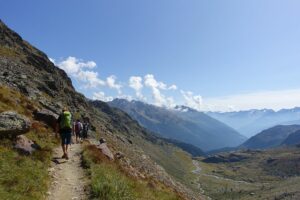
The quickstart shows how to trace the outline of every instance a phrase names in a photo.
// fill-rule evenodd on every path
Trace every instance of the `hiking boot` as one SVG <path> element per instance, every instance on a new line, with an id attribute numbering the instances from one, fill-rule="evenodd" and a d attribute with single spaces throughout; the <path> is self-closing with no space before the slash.
<path id="1" fill-rule="evenodd" d="M 68 160 L 69 160 L 69 158 L 67 154 L 65 154 L 65 159 Z"/>
<path id="2" fill-rule="evenodd" d="M 61 159 L 66 158 L 66 154 L 62 154 L 64 155 L 60 158 L 63 158 Z"/>

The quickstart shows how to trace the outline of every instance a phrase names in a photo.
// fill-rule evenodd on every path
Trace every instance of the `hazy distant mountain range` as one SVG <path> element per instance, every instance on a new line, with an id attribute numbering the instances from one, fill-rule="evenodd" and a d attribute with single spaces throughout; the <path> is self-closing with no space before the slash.
<path id="1" fill-rule="evenodd" d="M 273 110 L 268 109 L 258 110 L 255 109 L 246 111 L 232 112 L 223 112 L 225 113 L 217 112 L 207 112 L 206 114 L 230 126 L 236 130 L 240 133 L 248 137 L 250 137 L 268 128 L 278 125 L 285 125 L 300 124 L 300 108 L 297 107 L 292 109 L 283 109 L 276 112 Z"/>
<path id="2" fill-rule="evenodd" d="M 266 149 L 280 146 L 284 144 L 289 145 L 291 145 L 296 144 L 300 142 L 298 135 L 299 135 L 300 125 L 279 125 L 265 130 L 252 137 L 240 146 L 241 148 L 258 149 Z"/>
<path id="3" fill-rule="evenodd" d="M 247 139 L 232 128 L 221 122 L 209 116 L 202 112 L 199 112 L 188 107 L 178 106 L 173 110 L 163 108 L 137 101 L 129 101 L 122 99 L 116 99 L 108 103 L 111 104 L 110 105 L 121 109 L 129 114 L 133 118 L 138 121 L 141 125 L 150 130 L 157 133 L 166 138 L 170 138 L 194 145 L 206 151 L 226 147 L 233 147 L 239 145 Z"/>

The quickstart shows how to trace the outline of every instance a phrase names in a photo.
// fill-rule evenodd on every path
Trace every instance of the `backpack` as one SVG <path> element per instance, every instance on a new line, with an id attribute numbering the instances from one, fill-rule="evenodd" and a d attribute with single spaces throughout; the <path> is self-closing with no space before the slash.
<path id="1" fill-rule="evenodd" d="M 60 124 L 60 128 L 63 129 L 70 129 L 72 128 L 71 119 L 72 116 L 70 112 L 68 111 L 66 111 L 61 114 Z"/>
<path id="2" fill-rule="evenodd" d="M 80 132 L 82 129 L 82 123 L 80 122 L 76 122 L 75 125 L 75 132 Z"/>
<path id="3" fill-rule="evenodd" d="M 83 130 L 87 132 L 89 127 L 88 123 L 84 123 L 83 126 Z"/>

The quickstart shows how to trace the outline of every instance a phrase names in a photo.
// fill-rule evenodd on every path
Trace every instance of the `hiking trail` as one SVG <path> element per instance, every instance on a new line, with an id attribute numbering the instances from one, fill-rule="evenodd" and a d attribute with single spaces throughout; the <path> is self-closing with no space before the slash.
<path id="1" fill-rule="evenodd" d="M 82 151 L 81 144 L 72 144 L 69 148 L 69 161 L 61 158 L 62 154 L 62 150 L 60 146 L 54 149 L 53 157 L 51 166 L 48 171 L 51 177 L 52 177 L 52 181 L 51 186 L 47 194 L 48 194 L 47 200 L 58 200 L 62 199 L 67 200 L 83 200 L 88 199 L 87 184 L 87 179 L 85 176 L 83 168 L 81 166 L 81 153 Z"/>

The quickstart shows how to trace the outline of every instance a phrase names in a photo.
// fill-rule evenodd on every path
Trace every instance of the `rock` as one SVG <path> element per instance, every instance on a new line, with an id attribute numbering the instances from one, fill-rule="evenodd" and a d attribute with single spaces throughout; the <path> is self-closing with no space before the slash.
<path id="1" fill-rule="evenodd" d="M 42 109 L 42 110 L 34 112 L 34 116 L 36 120 L 45 122 L 45 123 L 53 128 L 55 128 L 56 123 L 58 118 L 58 115 L 49 110 L 45 109 Z"/>
<path id="2" fill-rule="evenodd" d="M 49 167 L 48 172 L 52 172 L 56 170 L 54 168 L 50 168 Z"/>
<path id="3" fill-rule="evenodd" d="M 106 140 L 104 138 L 100 138 L 99 142 L 100 144 L 105 143 L 106 143 Z"/>
<path id="4" fill-rule="evenodd" d="M 114 156 L 113 154 L 107 146 L 106 143 L 102 143 L 96 147 L 101 150 L 101 151 L 108 159 L 113 160 L 114 160 Z"/>
<path id="5" fill-rule="evenodd" d="M 121 159 L 125 157 L 125 155 L 121 152 L 117 152 L 115 155 L 117 159 Z"/>
<path id="6" fill-rule="evenodd" d="M 30 130 L 31 124 L 30 120 L 28 118 L 13 111 L 8 111 L 0 113 L 0 137 L 15 137 L 18 135 L 24 134 Z"/>
<path id="7" fill-rule="evenodd" d="M 28 155 L 35 151 L 36 150 L 41 148 L 35 143 L 31 140 L 29 139 L 24 135 L 18 135 L 16 139 L 16 143 L 14 147 L 15 148 L 23 153 Z"/>
<path id="8" fill-rule="evenodd" d="M 27 79 L 27 76 L 25 75 L 21 75 L 21 79 Z"/>

